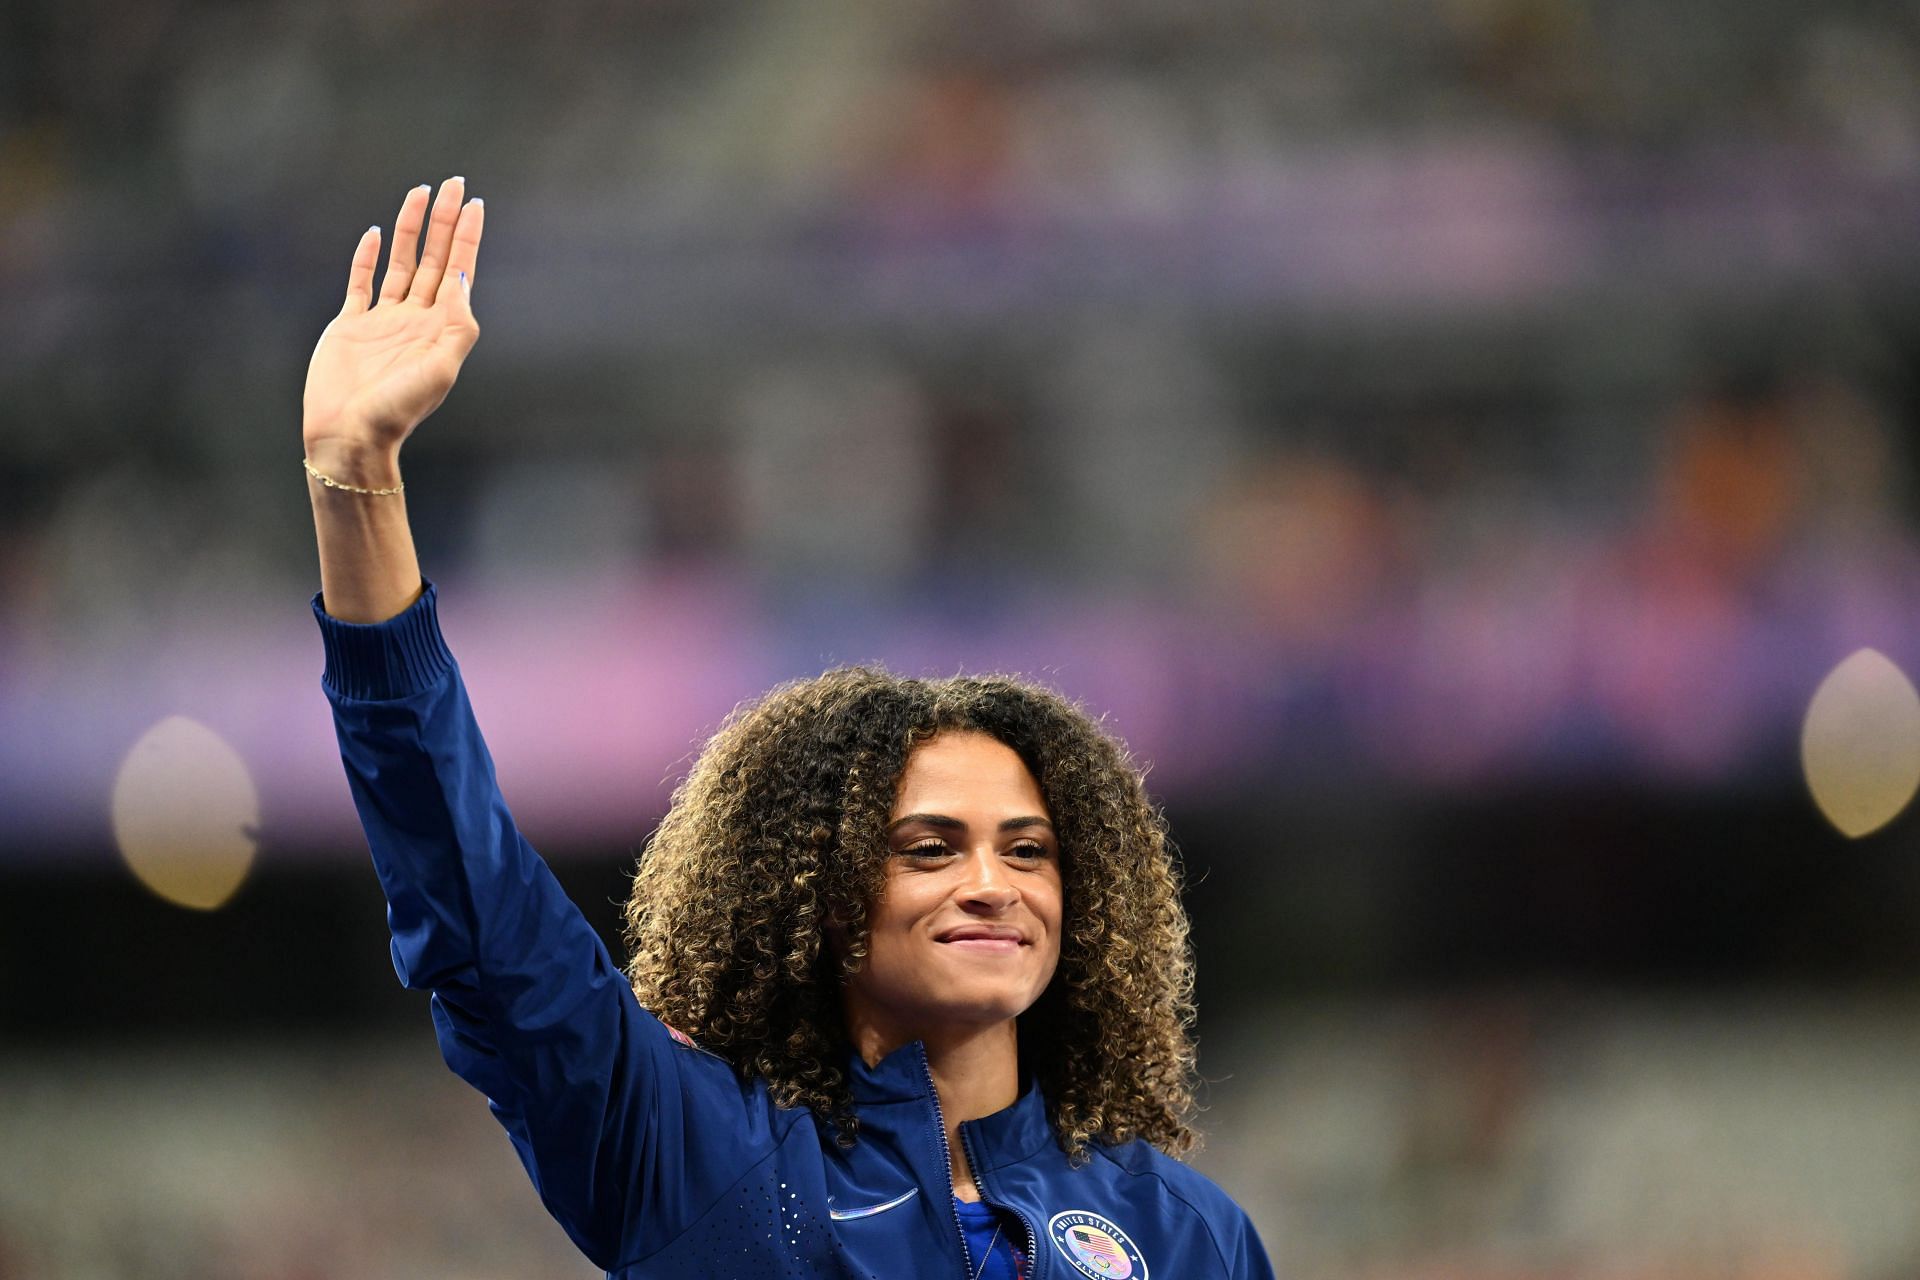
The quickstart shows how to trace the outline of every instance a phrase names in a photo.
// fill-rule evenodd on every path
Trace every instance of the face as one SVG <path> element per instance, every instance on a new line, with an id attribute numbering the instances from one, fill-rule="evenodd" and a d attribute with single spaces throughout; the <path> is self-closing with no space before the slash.
<path id="1" fill-rule="evenodd" d="M 870 955 L 847 987 L 848 1015 L 897 1043 L 1010 1020 L 1031 1006 L 1047 986 L 1058 963 L 1063 894 L 1058 841 L 1036 781 L 1014 750 L 982 732 L 945 731 L 913 750 L 900 781 L 889 823 L 890 855 L 884 889 L 869 909 Z"/>

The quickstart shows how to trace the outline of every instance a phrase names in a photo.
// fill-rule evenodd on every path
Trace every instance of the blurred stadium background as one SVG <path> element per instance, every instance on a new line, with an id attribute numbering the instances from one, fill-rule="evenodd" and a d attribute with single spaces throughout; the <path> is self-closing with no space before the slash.
<path id="1" fill-rule="evenodd" d="M 1286 1277 L 1893 1277 L 1920 1274 L 1920 839 L 1910 814 L 1920 541 L 1913 500 L 1920 407 L 1920 8 L 1887 0 L 1614 0 L 1128 0 L 209 3 L 11 0 L 0 19 L 0 1278 L 586 1276 L 481 1105 L 437 1063 L 424 1005 L 392 980 L 379 901 L 333 752 L 306 598 L 317 585 L 296 433 L 306 355 L 338 303 L 355 235 L 391 218 L 405 187 L 462 172 L 490 209 L 475 304 L 486 332 L 458 388 L 409 449 L 408 482 L 423 555 L 521 821 L 611 942 L 625 872 L 696 744 L 739 698 L 838 661 L 1030 672 L 1104 712 L 1151 765 L 1193 881 L 1211 1139 L 1198 1161 L 1250 1207 Z M 1887 657 L 1835 722 L 1871 795 L 1815 804 L 1800 747 L 1816 688 L 1863 647 Z"/>

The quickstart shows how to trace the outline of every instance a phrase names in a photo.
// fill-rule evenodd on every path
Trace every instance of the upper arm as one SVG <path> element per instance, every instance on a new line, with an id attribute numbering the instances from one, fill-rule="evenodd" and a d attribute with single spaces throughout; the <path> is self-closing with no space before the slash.
<path id="1" fill-rule="evenodd" d="M 534 971 L 543 959 L 507 978 L 519 994 L 504 998 L 495 973 L 473 988 L 435 990 L 432 1016 L 443 1055 L 451 1068 L 486 1096 L 546 1206 L 591 1260 L 609 1270 L 617 1259 L 648 1253 L 681 1231 L 738 1173 L 772 1147 L 771 1114 L 761 1091 L 743 1086 L 725 1062 L 675 1041 L 660 1022 L 642 1009 L 596 936 L 583 940 L 597 954 L 575 970 L 566 945 L 541 952 L 555 968 L 549 976 Z M 592 932 L 574 912 L 580 930 Z"/>
<path id="2" fill-rule="evenodd" d="M 1250 1219 L 1241 1211 L 1233 1239 L 1233 1256 L 1230 1260 L 1231 1274 L 1238 1280 L 1274 1280 L 1274 1272 L 1264 1245 Z"/>

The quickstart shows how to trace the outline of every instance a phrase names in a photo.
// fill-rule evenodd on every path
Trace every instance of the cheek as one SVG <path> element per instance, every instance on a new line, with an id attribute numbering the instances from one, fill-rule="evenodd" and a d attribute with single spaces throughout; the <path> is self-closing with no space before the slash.
<path id="1" fill-rule="evenodd" d="M 868 932 L 875 940 L 886 934 L 896 934 L 909 929 L 927 910 L 927 904 L 919 900 L 925 896 L 916 883 L 904 878 L 893 878 L 885 885 L 881 893 L 868 904 L 867 915 Z"/>
<path id="2" fill-rule="evenodd" d="M 1051 932 L 1057 939 L 1064 922 L 1066 893 L 1062 880 L 1056 867 L 1052 875 L 1048 876 L 1041 891 L 1035 898 L 1034 909 L 1048 924 Z"/>

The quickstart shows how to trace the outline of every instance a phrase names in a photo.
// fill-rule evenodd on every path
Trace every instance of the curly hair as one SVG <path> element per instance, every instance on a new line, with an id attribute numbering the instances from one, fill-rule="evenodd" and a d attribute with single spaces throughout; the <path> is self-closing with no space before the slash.
<path id="1" fill-rule="evenodd" d="M 1059 837 L 1066 910 L 1059 964 L 1049 987 L 1017 1025 L 1022 1063 L 1040 1085 L 1062 1150 L 1079 1159 L 1090 1140 L 1120 1143 L 1139 1138 L 1175 1156 L 1193 1148 L 1193 967 L 1178 870 L 1159 815 L 1126 751 L 1078 708 L 1053 692 L 1008 676 L 907 679 L 875 668 L 848 667 L 784 685 L 734 712 L 707 744 L 640 859 L 625 913 L 630 979 L 642 1005 L 751 1077 L 763 1077 L 778 1105 L 811 1107 L 853 1141 L 856 1131 L 844 1065 L 851 1051 L 840 1000 L 841 983 L 860 968 L 868 951 L 867 906 L 884 887 L 889 850 L 885 825 L 912 749 L 943 730 L 983 731 L 1015 750 L 1036 779 Z M 829 920 L 845 930 L 839 955 L 827 941 Z"/>

